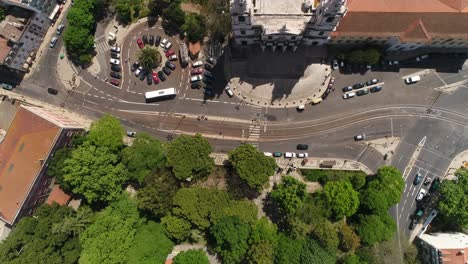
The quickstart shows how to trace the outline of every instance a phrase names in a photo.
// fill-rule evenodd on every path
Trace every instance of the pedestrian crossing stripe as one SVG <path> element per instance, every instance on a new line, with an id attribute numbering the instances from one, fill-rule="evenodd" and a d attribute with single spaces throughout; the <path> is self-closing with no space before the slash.
<path id="1" fill-rule="evenodd" d="M 96 44 L 96 49 L 98 53 L 105 53 L 109 51 L 110 49 L 110 48 L 109 44 L 105 41 L 102 41 Z"/>

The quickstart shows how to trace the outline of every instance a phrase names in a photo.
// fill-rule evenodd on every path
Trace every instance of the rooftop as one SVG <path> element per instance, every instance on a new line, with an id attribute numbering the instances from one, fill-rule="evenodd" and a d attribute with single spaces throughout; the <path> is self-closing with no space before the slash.
<path id="1" fill-rule="evenodd" d="M 435 233 L 431 234 L 421 234 L 420 239 L 440 251 L 442 257 L 443 263 L 450 264 L 456 264 L 461 263 L 463 264 L 468 262 L 468 235 L 461 233 Z"/>
<path id="2" fill-rule="evenodd" d="M 276 0 L 256 0 L 254 7 L 257 10 L 254 15 L 265 14 L 275 15 L 282 14 L 289 14 L 287 15 L 297 14 L 301 15 L 304 14 L 301 9 L 304 2 L 303 0 L 284 0 L 280 1 Z"/>
<path id="3" fill-rule="evenodd" d="M 56 203 L 63 206 L 69 204 L 67 203 L 71 200 L 71 196 L 67 194 L 61 189 L 59 185 L 55 184 L 46 202 L 48 204 Z"/>
<path id="4" fill-rule="evenodd" d="M 349 12 L 389 12 L 410 13 L 414 12 L 421 13 L 434 12 L 438 13 L 451 12 L 468 12 L 468 0 L 410 0 L 412 1 L 404 0 L 348 0 L 347 7 Z"/>
<path id="5" fill-rule="evenodd" d="M 7 15 L 4 20 L 0 22 L 0 35 L 7 39 L 9 39 L 15 42 L 17 42 L 20 38 L 26 26 L 24 21 L 22 21 L 11 15 Z"/>

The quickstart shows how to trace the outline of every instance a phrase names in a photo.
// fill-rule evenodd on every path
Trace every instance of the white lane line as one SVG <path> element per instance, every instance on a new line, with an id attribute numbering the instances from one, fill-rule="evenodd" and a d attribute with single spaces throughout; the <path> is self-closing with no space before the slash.
<path id="1" fill-rule="evenodd" d="M 393 138 L 394 137 L 393 128 L 393 120 L 394 119 L 390 118 L 391 126 L 391 137 Z"/>
<path id="2" fill-rule="evenodd" d="M 447 84 L 440 76 L 437 71 L 434 71 L 435 74 L 444 85 L 445 86 L 447 86 Z"/>

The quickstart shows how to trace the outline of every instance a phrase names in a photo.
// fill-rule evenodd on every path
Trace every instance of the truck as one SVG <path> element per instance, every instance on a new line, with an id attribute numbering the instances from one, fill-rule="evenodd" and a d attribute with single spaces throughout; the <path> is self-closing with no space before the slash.
<path id="1" fill-rule="evenodd" d="M 188 53 L 188 49 L 185 43 L 183 43 L 180 45 L 179 52 L 179 58 L 181 66 L 181 67 L 185 68 L 189 63 L 189 58 L 190 60 Z"/>

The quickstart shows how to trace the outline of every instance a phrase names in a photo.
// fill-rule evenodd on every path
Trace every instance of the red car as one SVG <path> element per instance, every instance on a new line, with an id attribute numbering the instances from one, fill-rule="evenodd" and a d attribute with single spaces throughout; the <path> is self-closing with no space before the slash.
<path id="1" fill-rule="evenodd" d="M 167 58 L 172 55 L 176 53 L 172 50 L 170 50 L 166 52 L 165 55 Z"/>
<path id="2" fill-rule="evenodd" d="M 197 69 L 192 69 L 191 71 L 191 75 L 198 75 L 203 73 L 203 68 L 195 68 Z"/>
<path id="3" fill-rule="evenodd" d="M 118 80 L 114 79 L 112 79 L 111 78 L 110 83 L 115 86 L 119 86 L 119 84 L 120 84 Z"/>
<path id="4" fill-rule="evenodd" d="M 158 74 L 155 72 L 153 72 L 152 75 L 153 82 L 156 84 L 158 84 L 160 81 L 158 77 Z"/>
<path id="5" fill-rule="evenodd" d="M 139 38 L 137 39 L 137 43 L 140 49 L 144 47 L 144 45 L 143 41 Z"/>

